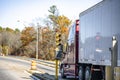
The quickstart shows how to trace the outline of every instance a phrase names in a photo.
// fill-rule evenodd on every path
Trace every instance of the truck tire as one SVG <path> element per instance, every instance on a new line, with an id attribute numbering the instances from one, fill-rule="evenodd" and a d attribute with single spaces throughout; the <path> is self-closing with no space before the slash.
<path id="1" fill-rule="evenodd" d="M 85 80 L 91 80 L 91 71 L 89 67 L 86 67 L 85 72 Z"/>
<path id="2" fill-rule="evenodd" d="M 66 76 L 64 74 L 64 69 L 62 67 L 61 72 L 61 78 L 66 78 Z"/>
<path id="3" fill-rule="evenodd" d="M 83 67 L 81 65 L 79 68 L 78 78 L 79 80 L 83 80 L 83 74 L 84 76 Z"/>

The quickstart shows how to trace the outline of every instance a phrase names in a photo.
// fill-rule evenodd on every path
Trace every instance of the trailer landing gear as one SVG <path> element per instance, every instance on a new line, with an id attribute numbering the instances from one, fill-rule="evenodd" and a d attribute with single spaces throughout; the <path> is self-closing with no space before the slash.
<path id="1" fill-rule="evenodd" d="M 86 67 L 85 72 L 85 80 L 91 80 L 91 72 L 90 67 Z"/>
<path id="2" fill-rule="evenodd" d="M 82 66 L 80 66 L 79 69 L 78 78 L 79 80 L 83 80 L 84 76 L 84 71 Z"/>

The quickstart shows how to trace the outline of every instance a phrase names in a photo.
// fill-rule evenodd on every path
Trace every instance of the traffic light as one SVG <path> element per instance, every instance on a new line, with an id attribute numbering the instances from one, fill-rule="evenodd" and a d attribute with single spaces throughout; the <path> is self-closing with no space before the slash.
<path id="1" fill-rule="evenodd" d="M 61 44 L 61 34 L 60 33 L 56 33 L 56 46 L 60 46 Z"/>
<path id="2" fill-rule="evenodd" d="M 62 58 L 63 46 L 61 42 L 62 41 L 61 38 L 61 34 L 60 33 L 56 33 L 56 38 L 55 36 L 56 42 L 56 53 L 55 58 L 56 60 L 60 60 Z"/>

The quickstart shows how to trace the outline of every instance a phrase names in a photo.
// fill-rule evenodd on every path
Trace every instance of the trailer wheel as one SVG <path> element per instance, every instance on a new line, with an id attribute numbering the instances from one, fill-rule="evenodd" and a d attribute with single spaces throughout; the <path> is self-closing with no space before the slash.
<path id="1" fill-rule="evenodd" d="M 83 67 L 81 66 L 80 65 L 79 70 L 78 76 L 79 80 L 83 80 L 83 74 L 84 76 L 83 71 Z"/>
<path id="2" fill-rule="evenodd" d="M 85 72 L 85 80 L 91 80 L 91 71 L 89 67 L 86 67 Z"/>
<path id="3" fill-rule="evenodd" d="M 61 76 L 62 78 L 66 78 L 66 76 L 64 74 L 64 68 L 62 68 L 61 71 Z"/>

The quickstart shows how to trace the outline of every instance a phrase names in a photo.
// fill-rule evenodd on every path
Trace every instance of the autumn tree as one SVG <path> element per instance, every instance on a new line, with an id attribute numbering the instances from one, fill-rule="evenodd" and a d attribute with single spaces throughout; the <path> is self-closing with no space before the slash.
<path id="1" fill-rule="evenodd" d="M 36 35 L 35 30 L 33 27 L 27 27 L 22 31 L 21 35 L 21 39 L 23 46 L 25 46 L 36 39 L 35 33 Z"/>
<path id="2" fill-rule="evenodd" d="M 66 17 L 67 16 L 62 15 L 58 15 L 59 13 L 58 14 L 58 10 L 56 6 L 54 5 L 50 7 L 50 10 L 47 10 L 50 12 L 49 19 L 51 20 L 54 27 L 54 29 L 53 27 L 54 31 L 56 31 L 62 34 L 62 44 L 64 45 L 66 42 L 68 35 L 68 30 L 70 23 L 71 25 L 71 20 Z M 56 15 L 56 14 L 57 14 L 57 15 Z"/>
<path id="3" fill-rule="evenodd" d="M 71 20 L 67 18 L 67 17 L 63 15 L 59 15 L 59 13 L 57 7 L 54 5 L 50 7 L 50 10 L 48 10 L 50 13 L 50 15 L 48 16 L 50 20 L 51 20 L 54 27 L 54 29 L 56 29 L 61 33 L 63 34 L 69 30 L 67 29 L 70 24 L 71 24 Z"/>
<path id="4" fill-rule="evenodd" d="M 68 36 L 68 30 L 69 26 L 71 23 L 71 22 L 66 16 L 62 15 L 60 17 L 59 15 L 56 21 L 57 25 L 58 25 L 57 30 L 58 32 L 62 34 L 62 43 L 65 44 Z"/>
<path id="5" fill-rule="evenodd" d="M 54 58 L 54 35 L 53 37 L 54 34 L 52 30 L 47 27 L 46 27 L 42 29 L 42 39 L 41 44 L 39 48 L 40 48 L 40 51 L 42 51 L 41 54 L 41 58 L 44 59 L 49 60 L 53 60 Z"/>
<path id="6" fill-rule="evenodd" d="M 36 32 L 34 28 L 35 27 L 27 27 L 22 31 L 21 36 L 22 45 L 21 48 L 23 52 L 22 56 L 23 55 L 30 57 L 32 55 L 34 54 L 32 53 L 35 53 L 36 37 Z"/>

